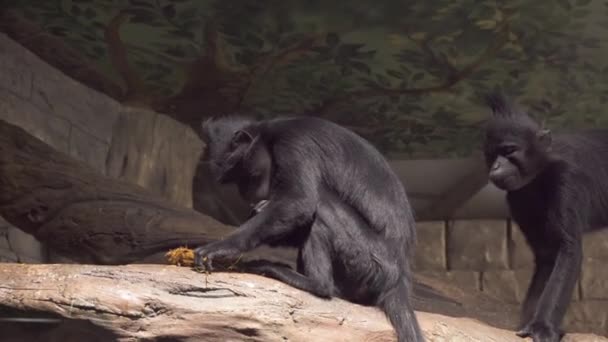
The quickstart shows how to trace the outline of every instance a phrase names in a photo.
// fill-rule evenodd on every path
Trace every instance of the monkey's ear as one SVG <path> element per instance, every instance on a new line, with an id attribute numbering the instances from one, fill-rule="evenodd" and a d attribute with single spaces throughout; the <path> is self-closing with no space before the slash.
<path id="1" fill-rule="evenodd" d="M 536 134 L 537 140 L 542 149 L 545 151 L 549 150 L 550 147 L 552 143 L 552 139 L 551 132 L 549 129 L 541 129 L 543 130 L 539 130 Z"/>
<path id="2" fill-rule="evenodd" d="M 210 139 L 210 127 L 213 123 L 214 122 L 214 118 L 209 118 L 207 119 L 201 123 L 200 132 L 200 136 L 205 143 L 209 143 Z"/>
<path id="3" fill-rule="evenodd" d="M 244 130 L 238 130 L 233 136 L 232 140 L 231 144 L 232 143 L 233 147 L 244 144 L 244 145 L 248 145 L 252 143 L 253 141 L 253 137 L 251 134 Z"/>

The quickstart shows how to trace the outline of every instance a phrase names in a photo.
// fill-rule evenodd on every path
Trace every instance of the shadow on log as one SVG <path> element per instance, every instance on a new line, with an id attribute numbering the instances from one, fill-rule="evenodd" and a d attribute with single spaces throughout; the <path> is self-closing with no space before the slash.
<path id="1" fill-rule="evenodd" d="M 0 120 L 0 213 L 7 221 L 45 243 L 59 253 L 80 263 L 113 264 L 130 263 L 157 252 L 184 245 L 197 246 L 223 237 L 234 229 L 198 212 L 172 204 L 139 186 L 123 181 L 103 176 L 83 163 L 55 150 L 19 127 Z"/>
<path id="2" fill-rule="evenodd" d="M 106 266 L 82 265 L 39 265 L 1 264 L 0 272 L 0 317 L 25 315 L 51 318 L 45 329 L 31 325 L 26 329 L 15 323 L 0 323 L 4 341 L 202 341 L 210 342 L 219 341 L 396 341 L 391 326 L 379 310 L 350 303 L 337 299 L 323 300 L 274 280 L 250 274 L 225 273 L 201 274 L 181 267 L 152 265 Z M 421 312 L 416 312 L 427 341 L 508 341 L 523 342 L 512 331 L 491 327 L 470 318 L 457 318 Z M 608 341 L 596 335 L 570 334 L 562 341 Z"/>

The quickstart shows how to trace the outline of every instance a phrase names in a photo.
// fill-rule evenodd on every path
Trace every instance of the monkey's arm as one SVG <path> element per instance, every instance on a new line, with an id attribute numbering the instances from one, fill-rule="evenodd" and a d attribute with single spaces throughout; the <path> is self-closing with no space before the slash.
<path id="1" fill-rule="evenodd" d="M 295 195 L 284 195 L 271 199 L 267 206 L 258 214 L 248 220 L 232 234 L 223 240 L 213 242 L 195 249 L 195 264 L 200 266 L 204 265 L 206 269 L 212 270 L 212 262 L 213 258 L 231 257 L 253 249 L 263 244 L 284 238 L 290 234 L 296 229 L 308 223 L 312 222 L 316 204 L 313 197 L 304 194 Z"/>

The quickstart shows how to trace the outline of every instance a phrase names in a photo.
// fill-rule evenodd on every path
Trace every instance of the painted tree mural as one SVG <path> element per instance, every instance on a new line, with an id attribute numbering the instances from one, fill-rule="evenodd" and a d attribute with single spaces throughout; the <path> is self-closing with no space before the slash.
<path id="1" fill-rule="evenodd" d="M 476 148 L 480 123 L 488 113 L 478 102 L 477 92 L 500 87 L 531 108 L 552 127 L 570 127 L 604 126 L 608 121 L 604 105 L 608 100 L 608 64 L 605 57 L 607 52 L 608 2 L 596 0 L 560 0 L 556 1 L 498 0 L 389 0 L 372 2 L 363 0 L 324 2 L 312 0 L 50 0 L 46 1 L 13 1 L 3 8 L 0 26 L 3 31 L 72 77 L 127 104 L 152 108 L 196 127 L 204 117 L 241 112 L 263 117 L 282 115 L 312 115 L 326 118 L 349 127 L 370 140 L 385 152 L 403 154 L 409 157 L 447 157 L 468 155 Z"/>

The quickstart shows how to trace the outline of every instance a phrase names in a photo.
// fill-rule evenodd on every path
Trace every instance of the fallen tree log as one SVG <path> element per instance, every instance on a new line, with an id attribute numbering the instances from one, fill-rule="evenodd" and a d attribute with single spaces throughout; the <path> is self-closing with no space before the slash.
<path id="1" fill-rule="evenodd" d="M 9 222 L 40 240 L 57 252 L 77 262 L 103 264 L 121 264 L 133 262 L 160 251 L 184 245 L 195 246 L 222 238 L 234 229 L 196 211 L 175 205 L 137 185 L 101 175 L 87 165 L 55 150 L 19 127 L 0 120 L 0 214 Z"/>
<path id="2" fill-rule="evenodd" d="M 0 322 L 10 317 L 34 317 L 47 318 L 46 329 L 39 328 L 45 324 L 28 323 L 26 327 L 13 321 L 0 324 L 4 341 L 46 341 L 50 340 L 111 341 L 376 341 L 395 341 L 393 329 L 379 310 L 350 303 L 337 299 L 323 300 L 271 279 L 249 274 L 229 273 L 202 274 L 184 267 L 153 265 L 104 266 L 84 265 L 43 265 L 1 264 L 0 269 Z M 469 318 L 457 318 L 428 313 L 418 312 L 418 316 L 427 341 L 522 341 L 511 331 L 495 328 Z M 563 341 L 608 341 L 595 335 L 571 334 Z"/>

